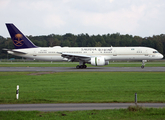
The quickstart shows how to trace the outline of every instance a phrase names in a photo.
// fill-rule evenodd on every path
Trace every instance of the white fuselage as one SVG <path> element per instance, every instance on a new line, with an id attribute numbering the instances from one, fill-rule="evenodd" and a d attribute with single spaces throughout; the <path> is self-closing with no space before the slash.
<path id="1" fill-rule="evenodd" d="M 60 61 L 67 60 L 66 58 L 62 57 L 60 53 L 66 53 L 80 55 L 95 57 L 105 57 L 103 58 L 107 61 L 112 60 L 150 60 L 159 59 L 163 58 L 163 55 L 158 52 L 155 49 L 147 47 L 64 47 L 57 46 L 53 47 L 40 47 L 36 48 L 20 49 L 14 49 L 14 51 L 22 52 L 26 54 L 17 53 L 10 51 L 8 51 L 9 53 L 14 55 L 23 57 L 28 58 L 39 60 L 52 61 Z"/>

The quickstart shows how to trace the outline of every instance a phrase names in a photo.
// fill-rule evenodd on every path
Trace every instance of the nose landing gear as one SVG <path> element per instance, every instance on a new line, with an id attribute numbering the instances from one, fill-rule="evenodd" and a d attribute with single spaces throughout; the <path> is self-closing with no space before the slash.
<path id="1" fill-rule="evenodd" d="M 141 68 L 144 69 L 144 65 L 142 65 Z"/>
<path id="2" fill-rule="evenodd" d="M 142 60 L 142 64 L 141 68 L 144 69 L 145 62 L 147 62 L 147 60 Z"/>

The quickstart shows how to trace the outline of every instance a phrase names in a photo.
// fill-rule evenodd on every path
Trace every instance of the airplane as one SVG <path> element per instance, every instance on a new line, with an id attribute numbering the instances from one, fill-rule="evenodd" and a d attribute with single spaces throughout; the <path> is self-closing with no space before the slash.
<path id="1" fill-rule="evenodd" d="M 6 26 L 13 42 L 15 49 L 2 49 L 5 50 L 10 54 L 17 56 L 23 57 L 24 58 L 28 58 L 36 60 L 51 61 L 64 61 L 75 62 L 79 62 L 79 65 L 76 66 L 77 70 L 78 69 L 88 68 L 86 64 L 90 64 L 94 66 L 101 66 L 108 65 L 110 60 L 142 60 L 142 65 L 141 67 L 143 70 L 145 63 L 148 60 L 153 60 L 162 59 L 163 57 L 164 56 L 155 49 L 147 47 L 96 47 L 63 47 L 59 46 L 49 47 L 39 47 L 35 45 L 12 23 L 6 23 Z"/>

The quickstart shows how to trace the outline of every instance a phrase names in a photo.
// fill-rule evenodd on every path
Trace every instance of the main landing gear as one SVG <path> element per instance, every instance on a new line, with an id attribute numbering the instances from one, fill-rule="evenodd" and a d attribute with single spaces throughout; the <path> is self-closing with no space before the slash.
<path id="1" fill-rule="evenodd" d="M 147 62 L 147 60 L 142 60 L 142 64 L 141 68 L 144 69 L 145 62 Z"/>
<path id="2" fill-rule="evenodd" d="M 77 65 L 76 68 L 79 69 L 83 69 L 88 67 L 85 65 Z"/>
<path id="3" fill-rule="evenodd" d="M 87 68 L 87 65 L 86 67 L 85 62 L 81 61 L 79 61 L 79 65 L 76 66 L 77 69 L 83 69 Z"/>

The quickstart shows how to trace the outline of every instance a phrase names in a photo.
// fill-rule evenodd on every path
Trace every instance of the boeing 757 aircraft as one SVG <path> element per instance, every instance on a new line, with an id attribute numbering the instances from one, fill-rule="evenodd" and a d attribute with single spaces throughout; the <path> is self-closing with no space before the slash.
<path id="1" fill-rule="evenodd" d="M 56 61 L 64 61 L 75 62 L 79 62 L 79 65 L 76 66 L 77 69 L 81 68 L 87 68 L 86 63 L 95 66 L 101 66 L 108 65 L 110 60 L 142 60 L 142 64 L 141 68 L 144 68 L 145 63 L 147 60 L 151 60 L 162 59 L 163 55 L 161 54 L 156 50 L 152 48 L 146 47 L 96 47 L 62 47 L 58 46 L 50 47 L 39 47 L 35 45 L 13 24 L 11 24 L 7 23 L 6 25 L 9 32 L 15 48 L 15 49 L 8 50 L 10 49 L 3 49 L 5 50 L 10 54 L 26 58 L 34 59 L 35 60 Z"/>

